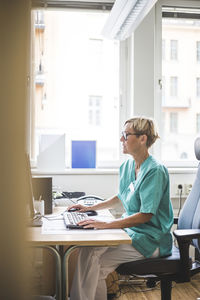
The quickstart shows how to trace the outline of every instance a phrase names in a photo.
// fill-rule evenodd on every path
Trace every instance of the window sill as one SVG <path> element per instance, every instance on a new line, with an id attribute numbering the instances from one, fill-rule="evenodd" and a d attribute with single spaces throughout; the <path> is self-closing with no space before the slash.
<path id="1" fill-rule="evenodd" d="M 197 167 L 168 167 L 169 174 L 196 174 L 197 170 Z"/>
<path id="2" fill-rule="evenodd" d="M 105 169 L 73 169 L 55 170 L 52 171 L 50 169 L 49 171 L 45 170 L 32 169 L 32 175 L 118 175 L 119 171 L 118 168 L 107 169 L 103 168 Z"/>
<path id="3" fill-rule="evenodd" d="M 32 174 L 35 175 L 118 175 L 119 171 L 119 168 L 102 168 L 90 169 L 74 169 L 54 170 L 39 170 L 35 168 L 32 169 Z M 192 167 L 188 168 L 184 167 L 175 167 L 177 168 L 168 167 L 169 174 L 196 174 L 197 171 L 197 167 Z"/>

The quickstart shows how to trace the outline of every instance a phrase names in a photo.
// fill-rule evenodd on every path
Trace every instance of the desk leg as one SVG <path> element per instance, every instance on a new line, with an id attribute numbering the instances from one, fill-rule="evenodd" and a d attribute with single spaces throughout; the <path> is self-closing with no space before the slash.
<path id="1" fill-rule="evenodd" d="M 67 300 L 68 298 L 68 267 L 69 257 L 70 255 L 75 249 L 81 247 L 79 246 L 70 246 L 65 252 L 63 256 L 62 265 L 62 283 L 62 290 L 63 300 Z"/>
<path id="2" fill-rule="evenodd" d="M 42 248 L 46 249 L 50 251 L 54 254 L 56 261 L 56 300 L 62 300 L 62 294 L 61 275 L 61 268 L 62 266 L 61 257 L 58 250 L 51 246 L 46 246 L 40 245 L 42 246 L 32 246 L 35 248 Z"/>

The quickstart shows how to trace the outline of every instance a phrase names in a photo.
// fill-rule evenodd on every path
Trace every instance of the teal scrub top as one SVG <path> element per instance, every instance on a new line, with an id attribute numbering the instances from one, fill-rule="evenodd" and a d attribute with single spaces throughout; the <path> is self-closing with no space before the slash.
<path id="1" fill-rule="evenodd" d="M 130 159 L 123 163 L 120 168 L 120 177 L 118 198 L 122 201 L 125 211 L 122 217 L 127 217 L 139 212 L 144 213 L 152 213 L 153 215 L 149 222 L 129 228 L 125 228 L 125 230 L 132 239 L 132 245 L 143 255 L 147 258 L 151 256 L 158 247 L 160 251 L 160 256 L 166 256 L 171 254 L 172 244 L 172 236 L 170 231 L 173 224 L 173 212 L 169 192 L 169 175 L 166 167 L 161 164 L 150 155 L 142 164 L 136 180 L 135 175 L 135 160 Z"/>

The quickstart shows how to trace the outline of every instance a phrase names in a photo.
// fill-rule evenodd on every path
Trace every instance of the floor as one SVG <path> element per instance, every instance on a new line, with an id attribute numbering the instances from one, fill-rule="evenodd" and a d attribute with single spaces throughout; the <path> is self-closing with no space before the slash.
<path id="1" fill-rule="evenodd" d="M 120 289 L 118 289 L 118 291 L 115 297 L 110 297 L 107 299 L 118 300 L 130 300 L 134 299 L 141 300 L 160 300 L 160 288 L 159 284 L 153 289 L 149 289 L 146 287 L 146 283 L 142 280 L 136 281 L 135 279 L 135 283 L 133 280 L 133 284 L 126 285 L 124 284 L 120 285 Z M 173 283 L 172 294 L 172 300 L 186 300 L 184 299 L 191 300 L 196 300 L 199 296 L 200 298 L 200 274 L 198 274 L 193 277 L 190 283 L 178 284 L 177 285 L 174 281 Z"/>

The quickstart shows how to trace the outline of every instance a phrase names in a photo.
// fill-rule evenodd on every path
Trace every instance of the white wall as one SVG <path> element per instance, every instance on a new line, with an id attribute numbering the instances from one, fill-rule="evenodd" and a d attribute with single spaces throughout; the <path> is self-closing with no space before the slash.
<path id="1" fill-rule="evenodd" d="M 66 176 L 59 175 L 55 175 L 53 178 L 53 184 L 55 184 L 55 186 L 61 187 L 63 190 L 68 191 L 83 191 L 87 194 L 92 194 L 100 196 L 106 199 L 107 198 L 117 193 L 118 189 L 118 176 L 117 174 L 109 175 L 105 175 L 101 174 L 97 175 L 91 175 L 93 174 L 89 175 L 64 175 Z"/>
<path id="2" fill-rule="evenodd" d="M 51 176 L 53 179 L 53 186 L 57 187 L 63 191 L 77 191 L 84 192 L 87 194 L 91 194 L 100 196 L 106 199 L 110 197 L 118 192 L 118 171 L 114 170 L 96 171 L 98 170 L 90 171 L 92 170 L 85 171 L 71 170 L 59 174 L 53 173 L 42 172 L 32 171 L 33 175 L 46 176 Z M 170 194 L 172 201 L 174 209 L 177 209 L 179 206 L 179 198 L 177 194 L 177 185 L 180 184 L 184 185 L 187 184 L 191 184 L 194 182 L 196 171 L 196 169 L 185 169 L 181 170 L 175 169 L 169 169 L 170 179 Z M 183 193 L 184 195 L 184 188 Z"/>

